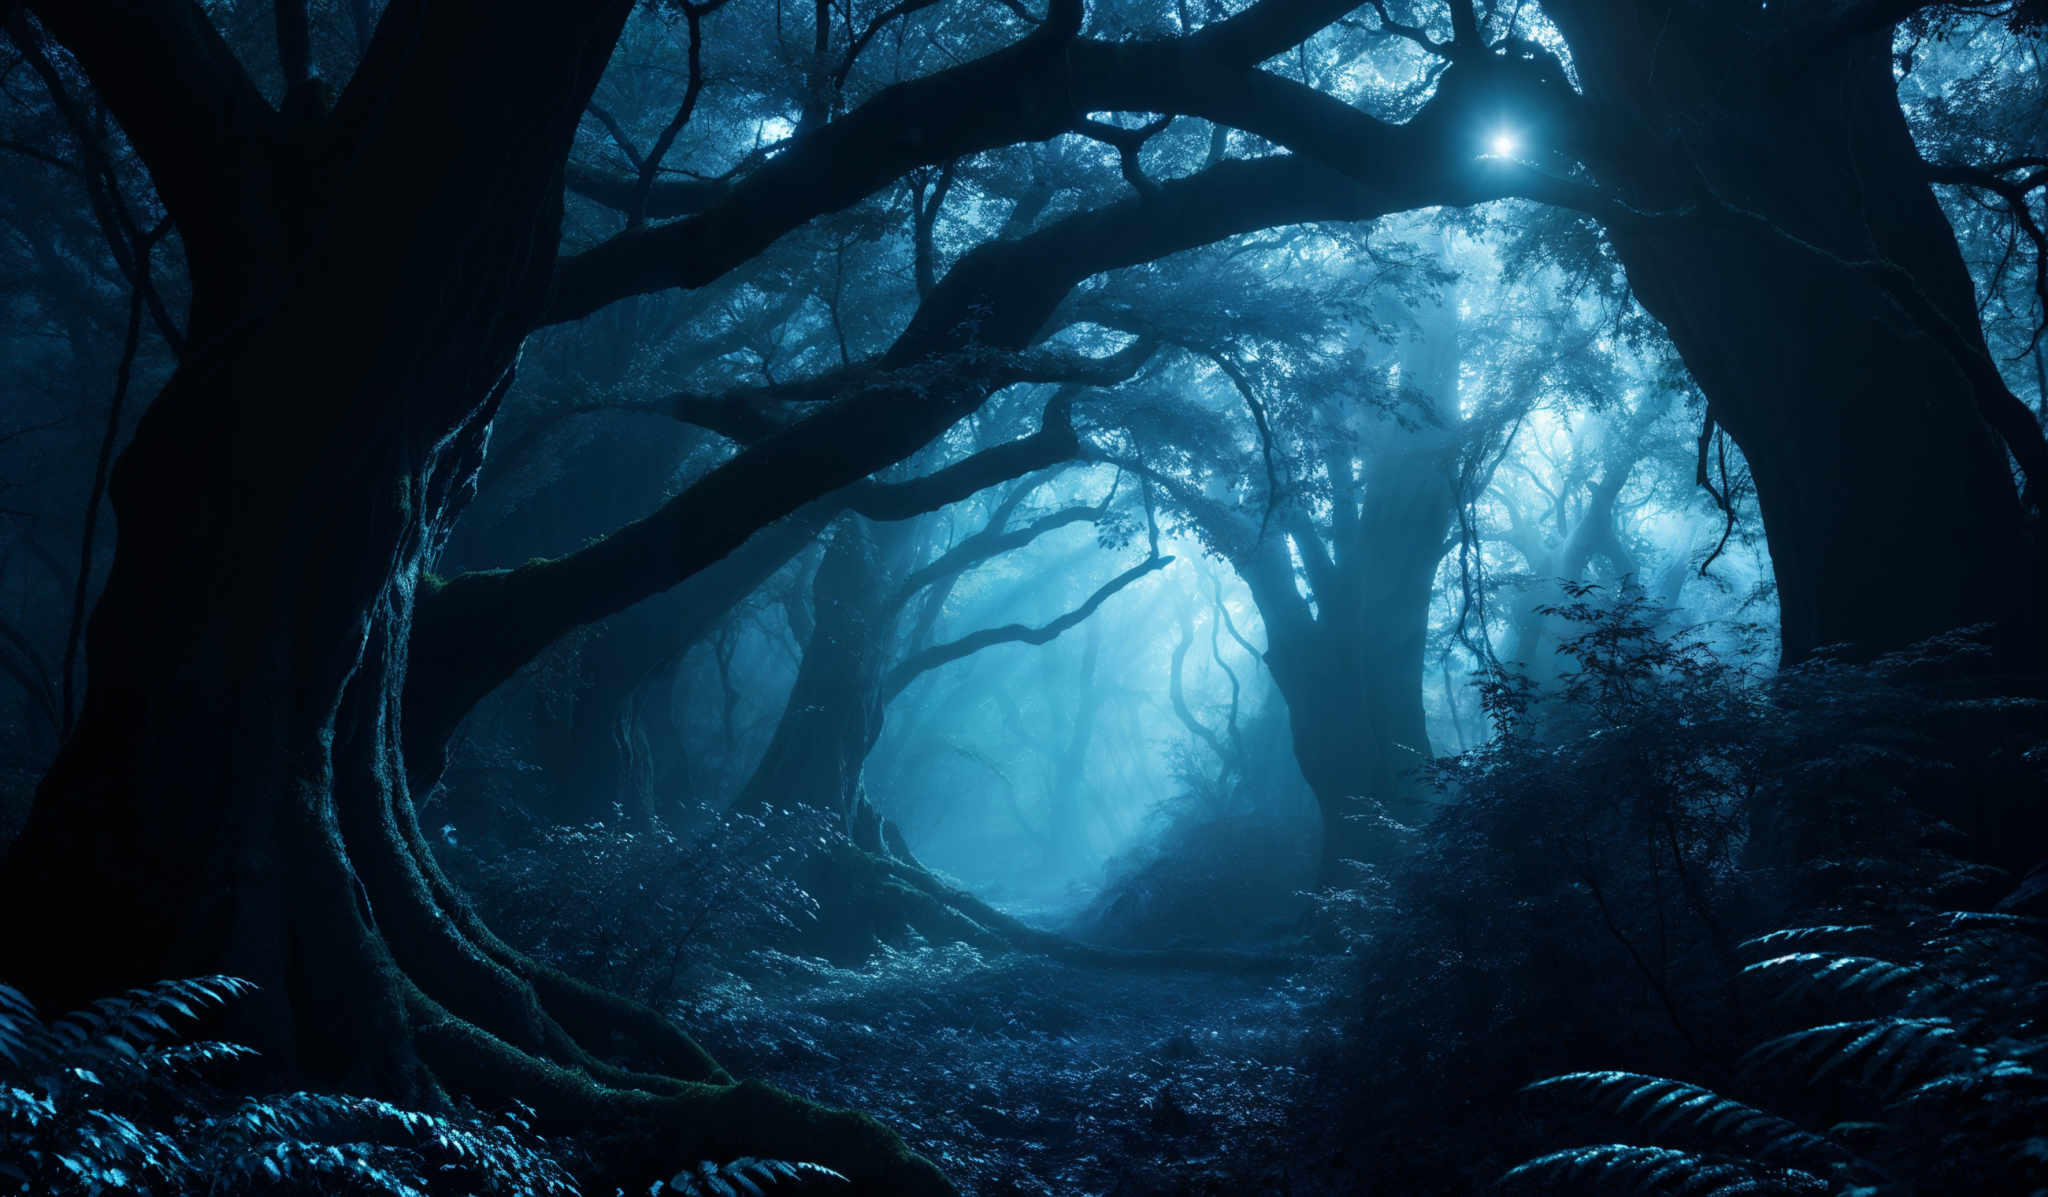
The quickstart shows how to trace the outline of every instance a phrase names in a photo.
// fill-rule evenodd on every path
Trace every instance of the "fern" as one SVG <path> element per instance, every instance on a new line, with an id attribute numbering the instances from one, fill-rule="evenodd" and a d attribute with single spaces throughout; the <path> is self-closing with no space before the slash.
<path id="1" fill-rule="evenodd" d="M 1967 1068 L 1975 1061 L 1948 1019 L 1891 1017 L 1840 1022 L 1798 1031 L 1766 1041 L 1744 1057 L 1748 1065 L 1789 1064 L 1801 1067 L 1813 1083 L 1860 1063 L 1859 1080 L 1891 1096 L 1953 1068 Z"/>
<path id="2" fill-rule="evenodd" d="M 686 1169 L 664 1182 L 657 1182 L 650 1191 L 655 1197 L 670 1193 L 687 1197 L 764 1197 L 771 1193 L 799 1192 L 851 1184 L 849 1179 L 836 1171 L 818 1164 L 742 1157 L 722 1164 L 703 1162 Z"/>
<path id="3" fill-rule="evenodd" d="M 301 1092 L 246 1101 L 211 1124 L 218 1135 L 217 1151 L 222 1169 L 242 1177 L 363 1178 L 363 1166 L 374 1164 L 385 1185 L 373 1190 L 408 1197 L 432 1175 L 445 1183 L 460 1180 L 464 1193 L 575 1193 L 568 1174 L 507 1127 L 481 1120 L 424 1113 L 369 1098 Z M 347 1144 L 350 1151 L 341 1154 L 335 1144 Z"/>
<path id="4" fill-rule="evenodd" d="M 1506 1187 L 1556 1191 L 1568 1185 L 1570 1191 L 1621 1194 L 1637 1197 L 1769 1197 L 1827 1192 L 1827 1183 L 1818 1176 L 1793 1168 L 1774 1166 L 1743 1158 L 1717 1157 L 1669 1148 L 1610 1144 L 1570 1149 L 1546 1155 L 1514 1168 L 1502 1180 Z"/>
<path id="5" fill-rule="evenodd" d="M 1711 1090 L 1681 1082 L 1629 1072 L 1607 1071 L 1566 1074 L 1529 1085 L 1529 1092 L 1555 1091 L 1579 1094 L 1590 1104 L 1630 1121 L 1655 1135 L 1686 1133 L 1725 1146 L 1738 1146 L 1760 1158 L 1795 1163 L 1839 1160 L 1847 1156 L 1846 1149 L 1775 1114 L 1728 1099 Z"/>
<path id="6" fill-rule="evenodd" d="M 424 1197 L 432 1191 L 515 1197 L 572 1197 L 577 1190 L 567 1172 L 527 1133 L 523 1118 L 488 1120 L 470 1113 L 428 1114 L 369 1099 L 310 1093 L 234 1098 L 217 1091 L 211 1080 L 223 1067 L 256 1054 L 244 1046 L 214 1041 L 182 1042 L 176 1023 L 254 991 L 244 980 L 213 977 L 159 983 L 105 999 L 46 1023 L 21 993 L 0 984 L 0 1184 L 49 1197 L 104 1194 L 362 1193 L 398 1197 Z"/>
<path id="7" fill-rule="evenodd" d="M 177 1040 L 179 1033 L 169 1020 L 173 1016 L 195 1022 L 208 1007 L 217 1007 L 254 990 L 248 982 L 229 977 L 207 977 L 165 981 L 99 1001 L 45 1024 L 22 993 L 0 984 L 0 1054 L 12 1068 L 29 1071 L 56 1065 L 74 1069 L 121 1061 L 140 1061 L 147 1049 Z"/>
<path id="8" fill-rule="evenodd" d="M 1870 925 L 1825 924 L 1813 926 L 1779 929 L 1749 940 L 1740 945 L 1743 949 L 1760 948 L 1780 948 L 1867 937 L 1877 930 Z"/>
<path id="9" fill-rule="evenodd" d="M 1880 1016 L 1832 1021 L 1768 1038 L 1744 1056 L 1744 1076 L 1762 1092 L 1778 1091 L 1789 1105 L 1838 1110 L 1859 1102 L 1871 1106 L 1867 1120 L 1837 1123 L 1826 1135 L 1806 1129 L 1790 1118 L 1680 1081 L 1623 1072 L 1576 1073 L 1536 1083 L 1530 1090 L 1570 1095 L 1659 1139 L 1681 1135 L 1704 1149 L 1610 1144 L 1552 1153 L 1513 1169 L 1503 1181 L 1590 1185 L 1599 1190 L 1649 1194 L 1817 1193 L 1837 1184 L 1862 1197 L 1938 1192 L 2048 1192 L 2048 1154 L 2039 1129 L 2048 1123 L 2048 1082 L 2033 1065 L 2048 1049 L 2038 1011 L 2048 1005 L 2048 971 L 2039 945 L 2043 921 L 2016 915 L 1943 912 L 1889 930 L 1875 926 L 1826 925 L 1788 929 L 1748 941 L 1749 949 L 1814 948 L 1847 940 L 1893 943 L 1884 954 L 1806 950 L 1779 953 L 1748 967 L 1745 974 L 1777 985 L 1783 997 L 1827 1001 L 1888 1002 L 1899 1008 Z M 1812 1090 L 1833 1090 L 1816 1104 Z M 1940 1016 L 1919 1014 L 1932 1003 Z"/>
<path id="10" fill-rule="evenodd" d="M 1879 997 L 1897 995 L 1905 1000 L 1916 1000 L 1947 988 L 1924 966 L 1861 955 L 1845 955 L 1823 952 L 1797 952 L 1753 963 L 1744 968 L 1745 975 L 1774 977 L 1791 973 L 1791 980 L 1783 995 L 1788 999 L 1798 999 L 1820 986 L 1830 986 L 1841 993 Z"/>

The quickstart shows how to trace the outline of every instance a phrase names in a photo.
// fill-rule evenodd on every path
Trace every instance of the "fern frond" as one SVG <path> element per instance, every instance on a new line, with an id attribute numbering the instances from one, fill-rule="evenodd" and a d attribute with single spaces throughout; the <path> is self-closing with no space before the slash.
<path id="1" fill-rule="evenodd" d="M 25 1067 L 45 1054 L 44 1046 L 48 1041 L 48 1031 L 32 1003 L 18 990 L 0 983 L 0 1059 L 15 1067 Z"/>
<path id="2" fill-rule="evenodd" d="M 1824 1193 L 1828 1187 L 1822 1179 L 1805 1171 L 1737 1158 L 1713 1156 L 1667 1148 L 1609 1144 L 1570 1149 L 1543 1156 L 1516 1167 L 1502 1178 L 1502 1186 L 1530 1186 L 1555 1190 L 1565 1185 L 1578 1192 L 1626 1194 L 1632 1197 L 1780 1197 Z"/>
<path id="3" fill-rule="evenodd" d="M 373 1194 L 379 1197 L 429 1197 L 424 1181 L 403 1157 L 362 1144 L 349 1144 L 346 1150 L 338 1146 L 281 1140 L 226 1162 L 222 1176 L 269 1187 L 287 1185 L 296 1189 L 327 1193 L 347 1192 Z"/>
<path id="4" fill-rule="evenodd" d="M 2048 932 L 2048 918 L 2015 914 L 1998 911 L 1946 911 L 1921 921 L 1915 926 L 1937 930 L 1944 933 L 1968 930 L 1994 930 L 2032 936 L 2039 936 Z"/>
<path id="5" fill-rule="evenodd" d="M 187 1073 L 198 1072 L 231 1061 L 253 1058 L 259 1054 L 256 1050 L 242 1045 L 220 1041 L 198 1041 L 164 1046 L 151 1050 L 142 1059 L 142 1067 L 149 1072 Z"/>
<path id="6" fill-rule="evenodd" d="M 1754 1066 L 1786 1061 L 1808 1070 L 1808 1081 L 1816 1082 L 1860 1062 L 1862 1080 L 1892 1095 L 1934 1075 L 1967 1069 L 1976 1059 L 1976 1053 L 1961 1041 L 1949 1019 L 1895 1017 L 1841 1022 L 1806 1029 L 1765 1041 L 1745 1056 L 1745 1063 Z"/>
<path id="7" fill-rule="evenodd" d="M 380 1197 L 426 1197 L 431 1192 L 460 1192 L 476 1197 L 574 1197 L 576 1183 L 519 1114 L 510 1123 L 461 1112 L 428 1114 L 351 1096 L 297 1093 L 261 1098 L 234 1098 L 218 1091 L 199 1074 L 210 1068 L 256 1054 L 245 1046 L 213 1041 L 180 1042 L 176 1023 L 249 992 L 255 987 L 234 978 L 208 977 L 132 989 L 45 1024 L 20 992 L 0 987 L 0 1184 L 60 1197 L 97 1197 L 112 1192 L 166 1193 L 247 1191 L 374 1194 Z"/>
<path id="8" fill-rule="evenodd" d="M 1775 950 L 1821 942 L 1829 942 L 1863 937 L 1875 933 L 1877 928 L 1868 924 L 1847 925 L 1843 924 L 1824 924 L 1811 926 L 1779 929 L 1742 942 L 1739 947 L 1744 950 L 1761 948 Z"/>
<path id="9" fill-rule="evenodd" d="M 771 1193 L 798 1192 L 852 1184 L 847 1177 L 829 1168 L 813 1163 L 743 1157 L 721 1164 L 705 1161 L 685 1169 L 664 1183 L 657 1183 L 650 1192 L 655 1195 L 670 1194 L 692 1197 L 764 1197 Z"/>
<path id="10" fill-rule="evenodd" d="M 1744 975 L 1779 977 L 1783 974 L 1792 974 L 1782 996 L 1791 1001 L 1802 997 L 1823 983 L 1840 993 L 1875 997 L 1895 994 L 1906 1000 L 1948 988 L 1921 965 L 1867 956 L 1809 952 L 1800 952 L 1777 956 L 1744 967 Z"/>
<path id="11" fill-rule="evenodd" d="M 1843 1147 L 1778 1115 L 1724 1097 L 1709 1089 L 1665 1078 L 1619 1071 L 1568 1073 L 1529 1085 L 1527 1092 L 1560 1091 L 1571 1093 L 1656 1135 L 1680 1133 L 1698 1136 L 1720 1149 L 1774 1160 L 1829 1162 L 1849 1155 Z"/>
<path id="12" fill-rule="evenodd" d="M 412 1174 L 395 1170 L 421 1163 L 432 1165 L 437 1174 L 459 1174 L 471 1180 L 463 1192 L 519 1192 L 527 1194 L 574 1194 L 576 1186 L 559 1164 L 519 1140 L 508 1128 L 472 1119 L 410 1110 L 380 1100 L 343 1095 L 300 1092 L 246 1101 L 217 1123 L 220 1134 L 238 1143 L 246 1167 L 294 1164 L 308 1168 L 341 1168 L 335 1153 L 384 1159 L 383 1171 L 401 1179 Z M 397 1181 L 377 1192 L 400 1192 Z"/>
<path id="13" fill-rule="evenodd" d="M 254 991 L 254 984 L 235 977 L 213 976 L 159 982 L 104 999 L 58 1018 L 47 1027 L 59 1050 L 69 1053 L 89 1052 L 102 1046 L 131 1059 L 140 1049 L 175 1040 L 178 1034 L 167 1017 L 173 1015 L 196 1021 L 204 1009 L 221 1005 Z"/>

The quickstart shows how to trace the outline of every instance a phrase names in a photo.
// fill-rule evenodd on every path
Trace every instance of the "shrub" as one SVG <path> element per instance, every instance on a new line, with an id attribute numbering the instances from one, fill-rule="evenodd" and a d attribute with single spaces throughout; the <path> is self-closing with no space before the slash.
<path id="1" fill-rule="evenodd" d="M 1974 857 L 2041 843 L 2016 813 L 2041 808 L 2043 704 L 1980 670 L 1981 648 L 1965 633 L 1863 664 L 1830 655 L 1768 677 L 1731 666 L 1628 591 L 1605 602 L 1583 587 L 1559 612 L 1581 629 L 1562 646 L 1572 664 L 1546 694 L 1503 675 L 1488 688 L 1499 733 L 1485 746 L 1439 765 L 1445 805 L 1408 860 L 1328 899 L 1351 904 L 1350 925 L 1365 928 L 1351 1065 L 1376 1077 L 1350 1116 L 1394 1173 L 1379 1180 L 1420 1191 L 1482 1187 L 1541 1143 L 1510 1119 L 1521 1086 L 1541 1076 L 1617 1067 L 1644 1076 L 1696 1075 L 1718 1085 L 1718 1067 L 1756 1039 L 1771 1012 L 1757 1006 L 1746 941 L 1789 919 L 1858 926 L 1989 902 L 2005 874 Z M 1653 1146 L 1583 1158 L 1588 1168 L 1656 1176 L 1673 1161 Z M 1736 1164 L 1702 1188 L 1766 1183 Z M 1483 1139 L 1459 1127 L 1487 1124 Z"/>
<path id="2" fill-rule="evenodd" d="M 439 853 L 492 927 L 512 941 L 587 981 L 664 1009 L 676 1002 L 693 968 L 736 944 L 759 948 L 779 946 L 817 917 L 817 901 L 794 879 L 803 874 L 801 863 L 828 848 L 837 824 L 817 811 L 742 813 L 702 808 L 693 833 L 631 830 L 619 823 L 541 829 L 531 843 L 486 853 L 452 845 Z"/>

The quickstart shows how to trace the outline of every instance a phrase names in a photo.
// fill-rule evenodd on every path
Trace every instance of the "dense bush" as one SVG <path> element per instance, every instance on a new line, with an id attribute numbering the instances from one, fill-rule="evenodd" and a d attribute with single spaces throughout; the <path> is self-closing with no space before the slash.
<path id="1" fill-rule="evenodd" d="M 450 843 L 439 853 L 491 926 L 512 941 L 587 981 L 666 1009 L 684 995 L 693 970 L 714 958 L 729 958 L 746 949 L 783 946 L 817 916 L 817 903 L 799 882 L 805 861 L 829 849 L 837 823 L 815 811 L 745 813 L 700 809 L 691 827 L 681 831 L 628 829 L 622 822 L 541 829 L 525 844 L 473 849 Z"/>
<path id="2" fill-rule="evenodd" d="M 1718 1083 L 1763 1023 L 1745 980 L 1744 941 L 1811 910 L 1830 923 L 1984 903 L 2011 880 L 1973 854 L 1995 857 L 2027 808 L 2041 809 L 2043 704 L 1974 669 L 1979 650 L 1966 635 L 1865 664 L 1829 657 L 1765 678 L 1728 664 L 1697 637 L 1666 630 L 1664 617 L 1637 592 L 1604 597 L 1586 588 L 1556 611 L 1579 629 L 1561 646 L 1570 663 L 1555 690 L 1539 694 L 1509 675 L 1487 686 L 1497 734 L 1486 746 L 1440 765 L 1446 805 L 1406 863 L 1324 899 L 1360 931 L 1361 993 L 1350 1067 L 1375 1079 L 1342 1099 L 1373 1152 L 1381 1183 L 1427 1192 L 1485 1188 L 1512 1161 L 1538 1154 L 1543 1142 L 1516 1119 L 1520 1087 L 1545 1075 L 1605 1068 Z"/>

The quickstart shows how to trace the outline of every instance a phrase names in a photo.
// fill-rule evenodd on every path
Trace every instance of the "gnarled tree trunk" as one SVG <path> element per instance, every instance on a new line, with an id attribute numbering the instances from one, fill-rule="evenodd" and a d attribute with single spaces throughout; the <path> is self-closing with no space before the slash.
<path id="1" fill-rule="evenodd" d="M 1567 0 L 1549 7 L 1567 35 L 1588 96 L 1604 120 L 1626 128 L 1638 153 L 1595 157 L 1600 178 L 1652 217 L 1612 222 L 1609 236 L 1642 303 L 1665 325 L 1708 397 L 1710 413 L 1740 445 L 1754 476 L 1779 589 L 1784 657 L 1794 661 L 1831 642 L 1879 653 L 1960 626 L 1993 621 L 2017 627 L 2013 645 L 2031 661 L 2041 553 L 2023 519 L 2007 444 L 2040 436 L 2032 416 L 1981 377 L 1988 360 L 1969 275 L 1950 226 L 1934 198 L 1896 98 L 1888 30 L 1776 53 L 1744 26 L 1777 17 L 1687 6 L 1624 16 L 1598 0 Z"/>
<path id="2" fill-rule="evenodd" d="M 436 867 L 414 818 L 401 715 L 416 596 L 470 487 L 519 348 L 548 296 L 559 231 L 562 164 L 577 120 L 629 6 L 620 1 L 564 26 L 490 19 L 484 5 L 394 6 L 327 133 L 315 142 L 281 128 L 262 163 L 234 181 L 250 212 L 291 212 L 298 222 L 214 240 L 188 229 L 196 292 L 191 356 L 143 418 L 110 486 L 122 536 L 92 625 L 86 705 L 0 875 L 8 974 L 40 1001 L 62 1007 L 155 978 L 227 971 L 259 984 L 235 1029 L 292 1081 L 427 1103 L 451 1089 L 529 1103 L 553 1126 L 645 1131 L 606 1157 L 607 1179 L 638 1182 L 704 1153 L 770 1153 L 849 1167 L 877 1191 L 950 1192 L 938 1174 L 869 1121 L 824 1112 L 730 1078 L 662 1018 L 525 961 L 482 928 Z M 629 1056 L 658 1071 L 641 1074 L 601 1061 L 592 1050 Z M 195 157 L 205 158 L 212 129 L 193 129 Z"/>

